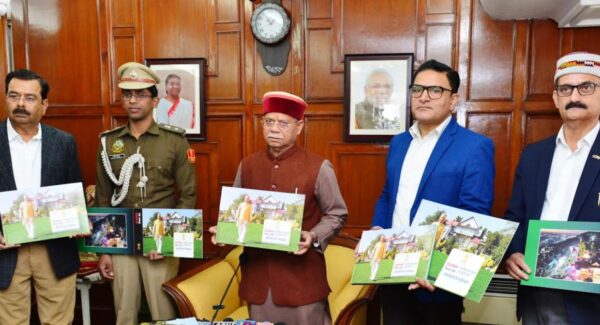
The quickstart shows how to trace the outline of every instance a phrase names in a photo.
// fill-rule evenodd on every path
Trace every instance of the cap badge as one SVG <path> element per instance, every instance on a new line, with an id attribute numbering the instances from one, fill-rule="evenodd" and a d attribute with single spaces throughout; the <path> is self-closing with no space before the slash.
<path id="1" fill-rule="evenodd" d="M 133 69 L 130 73 L 130 77 L 134 79 L 137 79 L 138 75 L 137 77 L 137 72 L 134 70 Z"/>

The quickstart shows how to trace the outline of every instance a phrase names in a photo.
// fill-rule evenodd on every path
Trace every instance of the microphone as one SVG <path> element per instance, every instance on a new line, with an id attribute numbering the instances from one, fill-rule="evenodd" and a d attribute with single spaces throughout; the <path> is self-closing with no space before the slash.
<path id="1" fill-rule="evenodd" d="M 246 263 L 247 259 L 247 256 L 245 252 L 242 252 L 239 257 L 239 262 L 231 278 L 230 279 L 228 284 L 220 300 L 219 304 L 211 306 L 214 311 L 214 313 L 210 321 L 211 325 L 214 321 L 219 311 L 225 308 L 226 307 L 222 304 L 230 287 L 239 270 L 241 265 Z"/>

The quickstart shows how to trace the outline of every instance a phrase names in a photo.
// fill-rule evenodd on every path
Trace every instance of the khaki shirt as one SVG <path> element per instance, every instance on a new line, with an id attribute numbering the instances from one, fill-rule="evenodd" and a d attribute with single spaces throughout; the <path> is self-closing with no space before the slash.
<path id="1" fill-rule="evenodd" d="M 195 208 L 196 202 L 195 167 L 192 159 L 188 159 L 187 153 L 189 146 L 183 129 L 165 125 L 153 123 L 149 129 L 137 139 L 131 133 L 128 125 L 124 126 L 102 133 L 100 137 L 106 137 L 106 149 L 114 175 L 118 179 L 123 165 L 126 159 L 137 152 L 138 146 L 145 161 L 146 175 L 148 179 L 146 186 L 146 195 L 142 202 L 141 190 L 136 186 L 140 180 L 140 169 L 137 163 L 134 165 L 127 195 L 119 207 L 136 208 Z M 103 165 L 101 155 L 103 148 L 101 143 L 97 152 L 96 175 L 96 191 L 94 206 L 99 207 L 111 207 L 111 197 L 116 186 L 109 177 Z M 119 192 L 122 187 L 118 187 Z"/>

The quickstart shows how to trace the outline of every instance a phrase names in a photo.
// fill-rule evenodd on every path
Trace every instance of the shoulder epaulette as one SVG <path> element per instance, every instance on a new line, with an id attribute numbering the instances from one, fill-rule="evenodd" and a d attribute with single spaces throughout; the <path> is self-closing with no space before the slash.
<path id="1" fill-rule="evenodd" d="M 161 123 L 158 124 L 158 125 L 160 129 L 161 129 L 172 132 L 177 134 L 184 135 L 185 135 L 186 132 L 185 129 L 175 126 L 167 124 Z"/>
<path id="2" fill-rule="evenodd" d="M 105 131 L 101 133 L 100 133 L 99 137 L 105 136 L 109 134 L 114 133 L 114 132 L 122 130 L 126 125 L 121 125 L 121 126 L 114 128 L 110 130 Z"/>

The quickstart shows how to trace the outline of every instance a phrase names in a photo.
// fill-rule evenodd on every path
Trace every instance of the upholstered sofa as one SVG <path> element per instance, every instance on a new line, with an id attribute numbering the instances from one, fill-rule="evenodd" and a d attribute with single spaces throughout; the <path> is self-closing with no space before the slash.
<path id="1" fill-rule="evenodd" d="M 194 316 L 200 319 L 211 319 L 214 312 L 213 306 L 218 304 L 238 264 L 242 248 L 229 246 L 223 249 L 218 256 L 164 284 L 163 288 L 174 300 L 177 304 L 181 317 L 189 317 Z M 370 285 L 354 285 L 350 284 L 354 259 L 354 248 L 357 243 L 357 238 L 342 235 L 335 237 L 325 251 L 328 281 L 332 291 L 328 298 L 333 324 L 366 324 L 366 306 L 375 294 L 376 286 Z M 238 292 L 241 272 L 238 272 L 229 289 L 223 303 L 223 308 L 217 313 L 216 321 L 229 317 L 236 320 L 248 318 L 248 309 L 244 302 L 239 299 Z"/>

